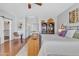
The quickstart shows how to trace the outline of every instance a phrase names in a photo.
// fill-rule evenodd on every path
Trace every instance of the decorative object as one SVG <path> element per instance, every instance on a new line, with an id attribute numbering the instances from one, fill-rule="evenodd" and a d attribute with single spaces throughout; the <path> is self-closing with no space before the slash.
<path id="1" fill-rule="evenodd" d="M 22 23 L 19 23 L 18 28 L 21 29 L 22 29 Z"/>
<path id="2" fill-rule="evenodd" d="M 59 27 L 61 28 L 57 31 L 60 32 L 67 30 L 66 29 L 64 25 L 63 24 Z"/>
<path id="3" fill-rule="evenodd" d="M 73 36 L 76 30 L 67 30 L 67 32 L 65 36 L 65 37 L 69 38 L 73 38 Z"/>
<path id="4" fill-rule="evenodd" d="M 75 23 L 79 21 L 79 13 L 77 12 L 79 12 L 78 8 L 75 9 L 69 12 L 69 23 Z"/>
<path id="5" fill-rule="evenodd" d="M 66 27 L 62 24 L 60 27 L 60 29 L 58 31 L 58 35 L 64 37 L 65 37 L 65 35 L 67 31 L 65 28 Z"/>
<path id="6" fill-rule="evenodd" d="M 73 36 L 73 38 L 78 39 L 79 39 L 79 31 L 76 31 Z"/>
<path id="7" fill-rule="evenodd" d="M 60 36 L 65 37 L 66 33 L 68 32 L 66 31 L 62 31 L 58 33 L 59 35 Z"/>
<path id="8" fill-rule="evenodd" d="M 14 39 L 19 39 L 19 35 L 18 32 L 15 32 L 13 33 Z"/>

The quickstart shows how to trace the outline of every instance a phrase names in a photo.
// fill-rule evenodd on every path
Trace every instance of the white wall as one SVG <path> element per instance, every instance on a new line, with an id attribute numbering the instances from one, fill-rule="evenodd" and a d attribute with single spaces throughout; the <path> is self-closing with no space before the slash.
<path id="1" fill-rule="evenodd" d="M 72 24 L 72 22 L 70 25 L 69 20 L 69 11 L 71 11 L 76 8 L 79 8 L 79 4 L 75 3 L 77 4 L 75 4 L 67 10 L 63 12 L 59 15 L 58 14 L 57 21 L 57 29 L 59 29 L 60 25 L 63 24 L 67 26 L 73 25 L 74 26 L 79 25 L 79 22 L 77 23 Z"/>
<path id="2" fill-rule="evenodd" d="M 23 23 L 22 34 L 23 32 L 23 38 L 25 38 L 25 19 L 19 19 L 13 15 L 10 14 L 3 10 L 0 10 L 0 16 L 4 16 L 13 20 L 10 22 L 12 22 L 11 25 L 11 29 L 12 39 L 11 39 L 12 41 L 14 36 L 13 35 L 14 32 L 18 32 L 18 23 L 21 22 Z"/>
<path id="3" fill-rule="evenodd" d="M 4 37 L 3 28 L 4 30 L 3 26 L 4 22 L 2 21 L 4 20 L 1 16 L 0 19 L 0 42 L 1 40 L 0 44 L 4 43 Z"/>
<path id="4" fill-rule="evenodd" d="M 39 25 L 38 18 L 37 18 L 33 16 L 30 16 L 26 17 L 26 24 L 25 22 L 26 26 L 25 24 L 26 32 L 25 30 L 26 36 L 27 37 L 32 34 L 33 31 L 39 32 Z"/>
<path id="5" fill-rule="evenodd" d="M 15 19 L 16 25 L 16 29 L 15 27 L 16 31 L 17 32 L 20 34 L 23 34 L 23 38 L 25 38 L 25 19 L 17 19 L 16 21 Z M 21 22 L 22 24 L 22 29 L 19 29 L 18 27 Z"/>
<path id="6" fill-rule="evenodd" d="M 0 16 L 2 16 L 4 16 L 11 19 L 12 22 L 11 27 L 11 34 L 12 34 L 11 38 L 12 36 L 11 41 L 13 37 L 13 32 L 17 31 L 16 30 L 16 20 L 15 16 L 10 14 L 4 10 L 1 10 L 0 8 Z M 3 19 L 2 20 L 1 18 L 3 17 L 1 17 L 0 20 L 1 23 L 0 24 L 4 21 L 2 21 Z M 1 39 L 2 42 L 5 42 L 3 41 L 5 40 Z M 3 25 L 0 25 L 0 26 L 4 27 L 3 26 Z M 0 29 L 2 29 L 1 27 Z M 1 32 L 1 31 L 0 30 L 0 32 Z M 1 37 L 2 37 L 2 36 L 1 35 Z"/>
<path id="7" fill-rule="evenodd" d="M 16 23 L 18 22 L 14 21 L 17 19 L 13 19 L 11 24 L 11 28 L 12 38 L 13 40 L 14 35 L 13 37 L 13 33 L 17 31 L 16 27 Z"/>
<path id="8" fill-rule="evenodd" d="M 6 17 L 11 19 L 11 40 L 13 40 L 13 33 L 19 31 L 17 29 L 17 25 L 18 21 L 21 21 L 23 23 L 23 27 L 22 31 L 24 36 L 22 37 L 25 37 L 25 23 L 24 19 L 18 19 L 13 15 L 10 14 L 3 10 L 0 10 L 0 16 L 5 16 Z M 5 20 L 1 17 L 0 18 L 0 44 L 3 43 L 4 43 L 4 39 L 3 34 L 4 36 L 3 29 L 3 20 Z"/>

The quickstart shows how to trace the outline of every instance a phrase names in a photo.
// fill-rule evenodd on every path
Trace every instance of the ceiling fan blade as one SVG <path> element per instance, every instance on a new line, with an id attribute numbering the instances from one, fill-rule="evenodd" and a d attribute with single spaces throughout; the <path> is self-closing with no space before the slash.
<path id="1" fill-rule="evenodd" d="M 28 8 L 31 9 L 31 5 L 32 4 L 28 3 Z"/>
<path id="2" fill-rule="evenodd" d="M 41 3 L 34 3 L 40 6 L 43 4 Z"/>

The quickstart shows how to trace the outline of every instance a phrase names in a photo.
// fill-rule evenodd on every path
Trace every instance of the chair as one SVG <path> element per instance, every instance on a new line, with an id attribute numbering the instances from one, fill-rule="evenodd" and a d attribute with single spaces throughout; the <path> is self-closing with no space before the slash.
<path id="1" fill-rule="evenodd" d="M 14 32 L 13 35 L 14 35 L 14 39 L 19 39 L 19 35 L 18 32 Z"/>

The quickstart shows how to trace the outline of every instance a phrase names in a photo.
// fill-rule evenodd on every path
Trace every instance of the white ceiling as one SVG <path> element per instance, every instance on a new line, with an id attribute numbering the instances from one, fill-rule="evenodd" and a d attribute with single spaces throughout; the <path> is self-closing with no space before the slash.
<path id="1" fill-rule="evenodd" d="M 27 8 L 27 3 L 0 3 L 0 9 L 6 11 L 12 15 L 13 15 L 20 19 L 25 18 L 25 16 L 29 16 L 27 15 L 38 17 L 38 18 L 41 17 L 41 18 L 44 17 L 54 17 L 58 15 L 64 11 L 66 10 L 74 4 L 72 3 L 43 3 L 43 5 L 41 7 L 34 4 L 32 4 L 32 8 L 30 9 Z"/>

